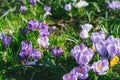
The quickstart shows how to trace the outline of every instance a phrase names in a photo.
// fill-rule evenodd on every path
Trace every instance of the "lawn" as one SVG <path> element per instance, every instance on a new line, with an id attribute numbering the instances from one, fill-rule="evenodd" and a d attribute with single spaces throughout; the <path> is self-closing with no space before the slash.
<path id="1" fill-rule="evenodd" d="M 119 40 L 120 34 L 120 0 L 0 0 L 0 80 L 82 80 L 120 80 L 120 63 L 119 59 L 120 53 L 120 38 Z"/>

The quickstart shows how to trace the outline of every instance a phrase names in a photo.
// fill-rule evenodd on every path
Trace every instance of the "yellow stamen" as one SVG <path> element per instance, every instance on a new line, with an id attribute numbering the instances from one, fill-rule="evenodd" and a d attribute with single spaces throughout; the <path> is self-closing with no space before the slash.
<path id="1" fill-rule="evenodd" d="M 100 69 L 101 71 L 102 68 L 101 64 L 100 66 L 99 64 L 98 69 Z"/>
<path id="2" fill-rule="evenodd" d="M 67 78 L 70 79 L 71 77 L 72 76 L 68 75 Z"/>
<path id="3" fill-rule="evenodd" d="M 82 73 L 82 68 L 79 68 L 79 72 Z"/>
<path id="4" fill-rule="evenodd" d="M 118 64 L 119 58 L 120 57 L 117 56 L 113 57 L 113 58 L 110 62 L 110 66 L 112 67 L 117 64 Z"/>

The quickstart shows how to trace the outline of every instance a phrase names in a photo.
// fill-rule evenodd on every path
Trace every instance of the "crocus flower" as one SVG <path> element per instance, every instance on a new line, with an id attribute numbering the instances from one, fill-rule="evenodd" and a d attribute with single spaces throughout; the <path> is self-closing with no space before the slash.
<path id="1" fill-rule="evenodd" d="M 27 9 L 26 6 L 21 6 L 20 9 L 21 12 L 24 13 L 25 13 Z"/>
<path id="2" fill-rule="evenodd" d="M 96 43 L 94 43 L 96 51 L 99 53 L 102 59 L 107 59 L 108 57 L 108 52 L 104 41 L 102 40 L 98 40 L 98 42 Z"/>
<path id="3" fill-rule="evenodd" d="M 120 2 L 115 0 L 111 1 L 113 2 L 108 1 L 107 4 L 108 2 L 108 7 L 112 9 L 120 9 Z"/>
<path id="4" fill-rule="evenodd" d="M 80 33 L 80 37 L 83 38 L 88 38 L 89 37 L 88 33 L 92 28 L 93 26 L 91 24 L 87 24 L 86 22 L 86 24 L 81 26 L 82 30 Z"/>
<path id="5" fill-rule="evenodd" d="M 34 6 L 36 5 L 36 0 L 30 0 L 30 4 Z"/>
<path id="6" fill-rule="evenodd" d="M 51 12 L 51 7 L 50 6 L 46 6 L 45 4 L 44 9 L 44 11 L 47 12 Z"/>
<path id="7" fill-rule="evenodd" d="M 78 45 L 74 46 L 74 47 L 71 51 L 72 56 L 75 57 L 80 53 L 86 49 L 87 47 L 83 44 Z"/>
<path id="8" fill-rule="evenodd" d="M 75 7 L 78 8 L 84 7 L 88 6 L 88 3 L 86 1 L 80 0 L 79 2 L 74 4 Z"/>
<path id="9" fill-rule="evenodd" d="M 56 26 L 52 26 L 49 31 L 51 33 L 56 30 Z"/>
<path id="10" fill-rule="evenodd" d="M 33 57 L 34 61 L 38 61 L 42 56 L 42 54 L 39 50 L 35 49 L 33 49 L 32 59 Z"/>
<path id="11" fill-rule="evenodd" d="M 109 62 L 106 60 L 101 60 L 103 61 L 99 60 L 98 62 L 94 62 L 92 66 L 92 69 L 100 75 L 102 75 L 106 74 L 106 73 L 109 69 Z"/>
<path id="12" fill-rule="evenodd" d="M 3 42 L 5 46 L 5 48 L 7 48 L 9 44 L 13 41 L 13 38 L 12 37 L 5 34 L 1 33 L 1 39 Z"/>
<path id="13" fill-rule="evenodd" d="M 89 71 L 87 67 L 85 66 L 77 66 L 79 67 L 75 67 L 71 72 L 74 74 L 79 78 L 77 79 L 87 79 L 88 77 L 88 71 Z"/>
<path id="14" fill-rule="evenodd" d="M 82 30 L 80 33 L 80 37 L 83 38 L 88 38 L 89 37 L 88 32 L 87 30 Z"/>
<path id="15" fill-rule="evenodd" d="M 26 55 L 30 55 L 32 52 L 33 51 L 32 46 L 32 42 L 22 41 L 22 50 L 26 52 Z"/>
<path id="16" fill-rule="evenodd" d="M 75 58 L 78 64 L 82 65 L 86 65 L 91 61 L 94 54 L 93 50 L 91 49 L 86 49 L 86 50 L 82 52 L 75 56 Z"/>
<path id="17" fill-rule="evenodd" d="M 72 55 L 73 55 L 76 60 L 78 64 L 83 65 L 87 65 L 91 60 L 94 54 L 93 50 L 89 48 L 85 47 L 84 43 L 83 45 L 82 43 L 79 47 L 77 44 L 74 48 L 74 49 L 71 50 Z"/>
<path id="18" fill-rule="evenodd" d="M 28 23 L 28 30 L 29 28 L 32 32 L 33 31 L 39 27 L 39 22 L 37 20 L 31 19 Z"/>
<path id="19" fill-rule="evenodd" d="M 100 40 L 105 40 L 106 36 L 105 38 L 105 33 L 101 31 L 100 32 L 96 32 L 92 34 L 91 39 L 94 43 Z"/>
<path id="20" fill-rule="evenodd" d="M 78 80 L 76 75 L 68 73 L 68 74 L 63 75 L 63 80 Z"/>
<path id="21" fill-rule="evenodd" d="M 118 56 L 114 56 L 110 61 L 110 66 L 112 67 L 117 64 L 118 64 L 119 60 L 119 57 Z"/>
<path id="22" fill-rule="evenodd" d="M 46 22 L 41 22 L 39 25 L 39 30 L 40 36 L 44 37 L 45 36 L 49 36 L 50 34 L 50 32 L 48 28 L 48 24 L 44 23 Z"/>
<path id="23" fill-rule="evenodd" d="M 93 26 L 90 24 L 87 23 L 81 26 L 82 30 L 85 30 L 89 32 L 92 28 Z"/>
<path id="24" fill-rule="evenodd" d="M 49 40 L 47 36 L 43 36 L 45 37 L 41 37 L 37 39 L 38 44 L 42 47 L 45 48 L 47 48 L 49 45 Z"/>
<path id="25" fill-rule="evenodd" d="M 45 13 L 44 16 L 51 15 L 52 15 L 51 12 L 51 7 L 50 6 L 46 6 L 45 4 L 44 9 Z"/>
<path id="26" fill-rule="evenodd" d="M 56 47 L 52 48 L 52 50 L 53 55 L 55 55 L 57 57 L 61 56 L 61 54 L 62 56 L 64 52 L 62 48 L 60 47 Z"/>
<path id="27" fill-rule="evenodd" d="M 70 11 L 71 9 L 71 3 L 67 4 L 66 4 L 64 8 L 66 11 Z"/>
<path id="28" fill-rule="evenodd" d="M 116 45 L 110 44 L 108 45 L 107 46 L 107 50 L 110 58 L 111 57 L 112 58 L 113 57 L 117 54 L 117 50 L 118 50 Z"/>

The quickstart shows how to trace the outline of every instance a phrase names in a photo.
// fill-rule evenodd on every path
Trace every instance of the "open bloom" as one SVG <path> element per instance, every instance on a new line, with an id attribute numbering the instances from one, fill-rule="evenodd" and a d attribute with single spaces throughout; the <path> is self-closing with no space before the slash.
<path id="1" fill-rule="evenodd" d="M 74 47 L 75 48 L 71 50 L 72 55 L 73 55 L 76 60 L 78 64 L 83 65 L 87 65 L 91 60 L 94 54 L 93 50 L 89 48 L 85 47 L 84 43 L 83 45 L 82 43 L 79 47 L 78 45 Z"/>
<path id="2" fill-rule="evenodd" d="M 47 36 L 43 36 L 45 37 L 41 37 L 37 39 L 38 44 L 42 47 L 45 48 L 47 48 L 49 45 L 49 40 Z"/>
<path id="3" fill-rule="evenodd" d="M 62 48 L 60 47 L 56 47 L 52 48 L 52 50 L 53 55 L 54 55 L 58 57 L 62 55 L 63 55 L 64 52 Z"/>
<path id="4" fill-rule="evenodd" d="M 21 6 L 20 9 L 21 12 L 24 13 L 25 13 L 27 9 L 26 6 Z"/>
<path id="5" fill-rule="evenodd" d="M 102 75 L 106 74 L 106 73 L 109 69 L 109 62 L 106 60 L 101 60 L 103 61 L 99 60 L 98 62 L 94 62 L 92 66 L 92 69 L 100 75 Z"/>
<path id="6" fill-rule="evenodd" d="M 67 4 L 66 4 L 64 8 L 66 11 L 70 11 L 71 9 L 71 3 Z"/>
<path id="7" fill-rule="evenodd" d="M 68 73 L 69 74 L 65 74 L 63 77 L 63 80 L 78 80 L 76 75 Z"/>

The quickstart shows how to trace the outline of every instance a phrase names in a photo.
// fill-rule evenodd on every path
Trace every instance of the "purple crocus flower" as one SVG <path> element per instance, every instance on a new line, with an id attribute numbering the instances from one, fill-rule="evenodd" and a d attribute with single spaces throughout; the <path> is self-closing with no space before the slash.
<path id="1" fill-rule="evenodd" d="M 50 6 L 46 6 L 45 4 L 44 9 L 44 11 L 47 12 L 51 12 L 51 7 Z"/>
<path id="2" fill-rule="evenodd" d="M 80 46 L 76 45 L 74 48 L 74 49 L 71 50 L 72 55 L 73 55 L 76 60 L 78 64 L 83 65 L 87 65 L 91 60 L 94 54 L 93 50 L 89 48 L 85 47 L 85 45 L 84 44 L 80 44 Z"/>
<path id="3" fill-rule="evenodd" d="M 32 32 L 33 31 L 39 27 L 39 22 L 37 20 L 31 19 L 28 23 L 28 30 L 29 28 Z"/>
<path id="4" fill-rule="evenodd" d="M 38 44 L 42 47 L 45 48 L 47 48 L 49 45 L 49 40 L 47 36 L 43 36 L 45 37 L 41 37 L 37 39 Z"/>
<path id="5" fill-rule="evenodd" d="M 26 52 L 26 55 L 30 55 L 32 52 L 33 51 L 32 46 L 32 42 L 22 41 L 22 50 Z"/>
<path id="6" fill-rule="evenodd" d="M 91 49 L 86 49 L 86 50 L 82 52 L 75 56 L 75 58 L 78 64 L 82 65 L 86 65 L 91 61 L 94 54 L 93 50 Z"/>
<path id="7" fill-rule="evenodd" d="M 115 0 L 111 1 L 113 2 L 108 1 L 107 4 L 108 2 L 108 7 L 112 9 L 120 9 L 120 2 Z"/>
<path id="8" fill-rule="evenodd" d="M 30 4 L 34 6 L 36 5 L 36 0 L 30 0 Z"/>
<path id="9" fill-rule="evenodd" d="M 52 48 L 52 54 L 56 56 L 57 57 L 59 57 L 64 54 L 64 52 L 62 48 L 60 47 L 56 47 Z"/>
<path id="10" fill-rule="evenodd" d="M 98 40 L 98 42 L 96 43 L 94 43 L 96 51 L 100 54 L 101 58 L 104 59 L 108 58 L 108 53 L 105 43 L 106 42 L 102 40 Z"/>
<path id="11" fill-rule="evenodd" d="M 26 6 L 21 6 L 20 9 L 21 12 L 24 13 L 25 13 L 27 9 Z"/>
<path id="12" fill-rule="evenodd" d="M 56 30 L 56 26 L 52 26 L 49 31 L 51 33 Z"/>
<path id="13" fill-rule="evenodd" d="M 42 56 L 42 54 L 39 50 L 35 49 L 33 49 L 32 59 L 33 57 L 34 61 L 38 61 Z"/>
<path id="14" fill-rule="evenodd" d="M 85 66 L 77 66 L 79 67 L 75 67 L 71 72 L 77 76 L 79 80 L 80 79 L 87 79 L 88 77 L 88 68 Z"/>
<path id="15" fill-rule="evenodd" d="M 71 9 L 71 3 L 67 4 L 66 4 L 64 8 L 66 11 L 70 11 Z"/>
<path id="16" fill-rule="evenodd" d="M 46 6 L 45 4 L 44 9 L 45 13 L 44 16 L 51 15 L 52 15 L 51 12 L 51 7 L 50 6 Z"/>
<path id="17" fill-rule="evenodd" d="M 107 50 L 110 58 L 114 57 L 117 53 L 118 50 L 116 45 L 110 44 L 107 46 Z"/>
<path id="18" fill-rule="evenodd" d="M 71 55 L 72 53 L 73 57 L 75 57 L 80 53 L 87 48 L 84 44 L 82 44 L 74 46 L 74 49 L 71 50 Z"/>
<path id="19" fill-rule="evenodd" d="M 92 34 L 91 39 L 94 43 L 100 40 L 105 40 L 105 33 L 101 31 L 100 32 L 96 32 Z"/>
<path id="20" fill-rule="evenodd" d="M 5 34 L 1 33 L 1 39 L 3 42 L 5 46 L 5 48 L 7 48 L 9 44 L 13 41 L 13 38 L 12 37 Z"/>
<path id="21" fill-rule="evenodd" d="M 76 75 L 68 73 L 68 74 L 63 75 L 63 80 L 78 80 Z"/>
<path id="22" fill-rule="evenodd" d="M 50 34 L 50 32 L 48 28 L 48 24 L 44 23 L 46 22 L 42 22 L 39 24 L 39 28 L 40 36 L 44 37 L 45 36 L 49 36 Z"/>
<path id="23" fill-rule="evenodd" d="M 109 64 L 108 60 L 101 60 L 103 61 L 99 60 L 98 62 L 94 62 L 92 66 L 92 69 L 100 75 L 102 75 L 106 74 L 106 73 L 109 69 Z"/>

